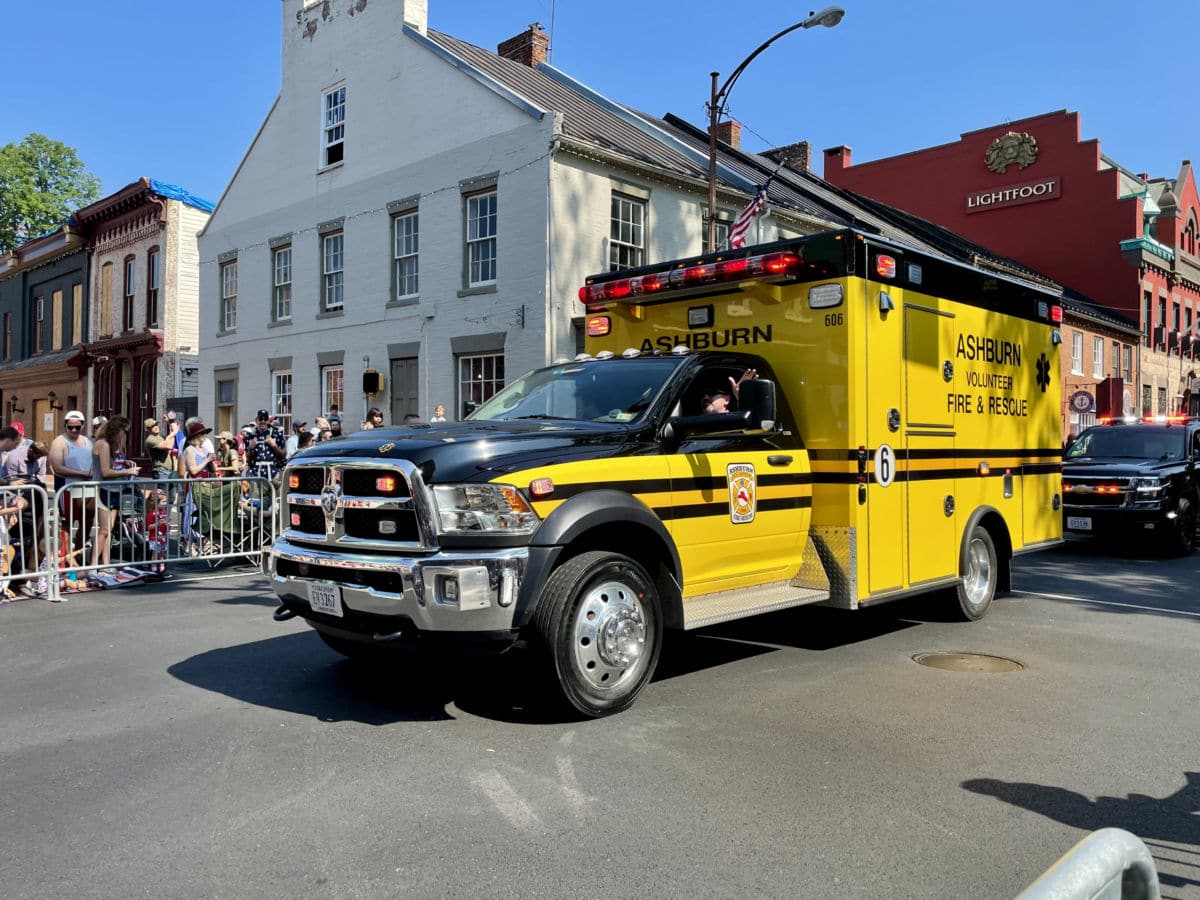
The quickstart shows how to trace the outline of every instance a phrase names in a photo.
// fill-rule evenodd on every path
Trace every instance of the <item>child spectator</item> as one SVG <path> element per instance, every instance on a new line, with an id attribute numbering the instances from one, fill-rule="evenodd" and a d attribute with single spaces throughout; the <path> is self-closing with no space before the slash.
<path id="1" fill-rule="evenodd" d="M 151 572 L 165 577 L 165 561 L 168 544 L 169 509 L 165 492 L 160 488 L 151 494 L 148 500 L 146 515 L 146 526 L 147 546 L 153 561 L 149 567 Z"/>

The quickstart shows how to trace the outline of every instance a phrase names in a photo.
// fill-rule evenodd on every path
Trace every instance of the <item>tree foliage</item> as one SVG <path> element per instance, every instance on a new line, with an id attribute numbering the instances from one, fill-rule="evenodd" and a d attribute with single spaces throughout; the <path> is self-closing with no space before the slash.
<path id="1" fill-rule="evenodd" d="M 10 143 L 0 147 L 0 252 L 4 252 L 40 235 L 53 231 L 65 222 L 72 212 L 95 201 L 100 196 L 100 181 L 88 171 L 73 148 L 39 133 L 31 133 L 18 143 Z"/>

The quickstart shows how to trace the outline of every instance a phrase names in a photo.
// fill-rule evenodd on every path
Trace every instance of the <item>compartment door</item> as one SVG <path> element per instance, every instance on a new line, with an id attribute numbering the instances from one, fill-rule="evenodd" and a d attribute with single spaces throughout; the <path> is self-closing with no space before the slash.
<path id="1" fill-rule="evenodd" d="M 907 445 L 907 459 L 903 475 L 906 485 L 908 545 L 908 585 L 913 585 L 958 573 L 958 541 L 955 508 L 955 396 L 951 374 L 954 357 L 954 318 L 949 314 L 927 306 L 904 304 L 905 331 L 904 358 L 906 407 L 902 414 Z"/>

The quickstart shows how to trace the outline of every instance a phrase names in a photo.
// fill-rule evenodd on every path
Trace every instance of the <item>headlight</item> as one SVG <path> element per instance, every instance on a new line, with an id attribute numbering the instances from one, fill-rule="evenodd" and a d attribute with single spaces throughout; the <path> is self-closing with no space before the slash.
<path id="1" fill-rule="evenodd" d="M 447 534 L 486 533 L 531 534 L 541 521 L 524 497 L 512 485 L 486 484 L 460 484 L 456 485 L 434 485 L 433 491 L 436 502 L 441 532 Z"/>
<path id="2" fill-rule="evenodd" d="M 1152 499 L 1162 491 L 1164 487 L 1164 483 L 1162 479 L 1155 477 L 1144 477 L 1136 479 L 1136 491 L 1140 498 L 1145 499 Z"/>

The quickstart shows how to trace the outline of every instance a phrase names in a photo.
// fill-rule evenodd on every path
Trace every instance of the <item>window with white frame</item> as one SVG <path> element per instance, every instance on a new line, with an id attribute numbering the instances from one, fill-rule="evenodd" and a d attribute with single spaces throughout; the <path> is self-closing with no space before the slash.
<path id="1" fill-rule="evenodd" d="M 1072 333 L 1072 347 L 1071 370 L 1072 374 L 1083 374 L 1083 334 L 1077 331 Z"/>
<path id="2" fill-rule="evenodd" d="M 156 247 L 150 250 L 147 255 L 147 297 L 146 322 L 148 327 L 156 327 L 159 323 L 159 294 L 161 273 L 160 268 L 160 250 Z"/>
<path id="3" fill-rule="evenodd" d="M 323 302 L 323 310 L 328 311 L 343 309 L 343 299 L 344 234 L 340 232 L 324 235 L 322 240 Z"/>
<path id="4" fill-rule="evenodd" d="M 290 245 L 274 249 L 272 254 L 273 284 L 273 297 L 272 316 L 274 321 L 285 321 L 292 318 L 292 249 Z"/>
<path id="5" fill-rule="evenodd" d="M 323 98 L 323 121 L 322 166 L 327 167 L 343 161 L 346 112 L 346 89 L 344 85 L 325 92 Z"/>
<path id="6" fill-rule="evenodd" d="M 718 219 L 715 223 L 714 234 L 714 249 L 721 250 L 728 248 L 730 222 L 725 220 Z"/>
<path id="7" fill-rule="evenodd" d="M 292 370 L 273 370 L 272 375 L 272 411 L 277 417 L 276 425 L 283 430 L 284 435 L 291 434 L 292 404 Z"/>
<path id="8" fill-rule="evenodd" d="M 1132 362 L 1132 348 L 1124 345 L 1122 355 L 1122 378 L 1127 385 L 1131 380 Z"/>
<path id="9" fill-rule="evenodd" d="M 644 264 L 645 251 L 644 242 L 644 229 L 646 205 L 644 201 L 614 192 L 611 198 L 609 270 L 614 271 L 622 269 L 639 267 Z"/>
<path id="10" fill-rule="evenodd" d="M 419 291 L 419 270 L 418 261 L 419 239 L 419 214 L 414 211 L 394 217 L 394 263 L 395 299 L 411 298 L 417 296 Z"/>
<path id="11" fill-rule="evenodd" d="M 1116 378 L 1120 376 L 1121 345 L 1114 340 L 1111 344 L 1111 377 Z"/>
<path id="12" fill-rule="evenodd" d="M 493 284 L 497 281 L 497 192 L 490 192 L 467 196 L 467 232 L 468 288 Z"/>
<path id="13" fill-rule="evenodd" d="M 1104 338 L 1093 336 L 1093 360 L 1092 373 L 1093 377 L 1099 379 L 1104 377 L 1103 370 Z"/>
<path id="14" fill-rule="evenodd" d="M 221 323 L 223 331 L 231 331 L 235 329 L 237 324 L 237 259 L 221 264 L 220 270 L 221 296 Z"/>
<path id="15" fill-rule="evenodd" d="M 459 379 L 458 390 L 460 406 L 465 416 L 468 402 L 478 406 L 490 399 L 504 386 L 504 353 L 465 355 L 459 357 Z"/>
<path id="16" fill-rule="evenodd" d="M 124 260 L 124 287 L 122 313 L 122 330 L 127 331 L 132 329 L 134 324 L 134 315 L 136 284 L 136 258 L 131 255 Z"/>
<path id="17" fill-rule="evenodd" d="M 321 409 L 323 414 L 327 416 L 344 409 L 344 367 L 340 364 L 323 366 L 320 370 L 321 392 Z"/>

